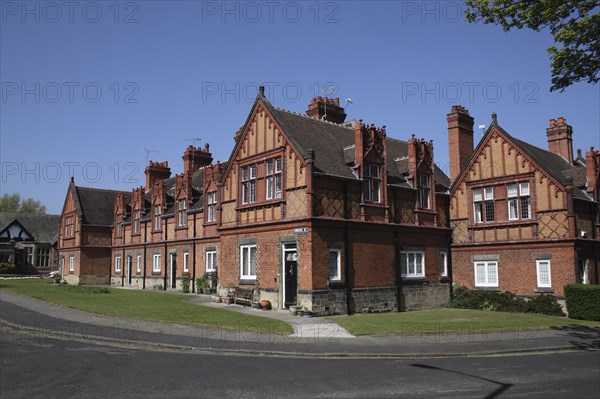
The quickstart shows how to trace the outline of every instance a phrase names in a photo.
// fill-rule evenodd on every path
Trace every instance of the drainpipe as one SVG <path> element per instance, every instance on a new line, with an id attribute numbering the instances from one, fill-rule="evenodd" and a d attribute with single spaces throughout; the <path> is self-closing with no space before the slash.
<path id="1" fill-rule="evenodd" d="M 164 232 L 164 255 L 165 253 L 164 260 L 164 279 L 163 290 L 165 291 L 167 290 L 167 286 L 168 278 L 167 280 L 168 268 L 168 263 L 167 242 L 167 237 L 168 239 L 167 232 L 167 220 L 165 217 Z"/>
<path id="2" fill-rule="evenodd" d="M 402 290 L 401 285 L 402 281 L 401 276 L 401 260 L 399 256 L 401 252 L 401 247 L 399 243 L 397 226 L 394 226 L 394 247 L 395 251 L 394 256 L 394 261 L 396 272 L 396 284 L 397 306 L 397 311 L 401 313 L 401 300 Z"/>
<path id="3" fill-rule="evenodd" d="M 347 314 L 351 314 L 350 310 L 351 300 L 351 295 L 349 269 L 349 254 L 348 225 L 347 220 L 349 216 L 348 214 L 347 197 L 347 183 L 345 182 L 343 183 L 344 213 L 344 225 L 343 229 L 344 249 L 344 269 L 345 283 Z"/>
<path id="4" fill-rule="evenodd" d="M 147 263 L 146 259 L 147 257 L 147 223 L 148 222 L 144 223 L 144 236 L 143 255 L 144 259 L 143 270 L 143 280 L 142 289 L 146 289 L 146 283 Z"/>
<path id="5" fill-rule="evenodd" d="M 196 235 L 196 225 L 197 213 L 194 213 L 193 223 L 193 227 L 192 248 L 193 259 L 192 264 L 193 268 L 192 275 L 192 280 L 191 285 L 192 287 L 191 292 L 193 293 L 195 289 L 196 269 L 196 243 L 195 239 Z"/>

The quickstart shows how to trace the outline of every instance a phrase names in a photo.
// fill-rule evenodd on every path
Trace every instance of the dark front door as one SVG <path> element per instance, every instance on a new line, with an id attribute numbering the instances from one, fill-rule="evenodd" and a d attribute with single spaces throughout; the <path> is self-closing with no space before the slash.
<path id="1" fill-rule="evenodd" d="M 128 285 L 131 285 L 132 281 L 132 269 L 131 271 L 132 263 L 132 258 L 131 256 L 127 256 L 127 277 Z"/>
<path id="2" fill-rule="evenodd" d="M 297 252 L 293 251 L 286 251 L 285 254 L 284 270 L 285 276 L 285 295 L 284 302 L 285 308 L 296 303 L 297 289 Z"/>
<path id="3" fill-rule="evenodd" d="M 176 256 L 175 254 L 171 254 L 171 280 L 170 278 L 171 284 L 171 288 L 175 289 L 176 288 L 176 284 L 177 268 Z"/>

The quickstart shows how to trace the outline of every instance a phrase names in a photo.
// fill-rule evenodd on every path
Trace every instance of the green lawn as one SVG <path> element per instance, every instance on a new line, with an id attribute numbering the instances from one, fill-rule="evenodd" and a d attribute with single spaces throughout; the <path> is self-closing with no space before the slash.
<path id="1" fill-rule="evenodd" d="M 412 334 L 451 332 L 468 332 L 510 330 L 528 330 L 537 329 L 560 328 L 575 326 L 585 326 L 600 327 L 600 322 L 585 321 L 538 314 L 511 313 L 462 309 L 437 309 L 433 310 L 378 314 L 360 314 L 349 316 L 341 316 L 327 317 L 332 321 L 338 323 L 354 335 Z"/>
<path id="2" fill-rule="evenodd" d="M 59 286 L 50 284 L 48 279 L 40 280 L 0 280 L 0 289 L 6 289 L 17 293 L 64 306 L 88 312 L 110 316 L 145 320 L 210 326 L 247 331 L 257 331 L 281 334 L 290 334 L 294 331 L 287 323 L 272 319 L 242 314 L 235 312 L 188 303 L 187 301 L 193 297 L 189 294 L 175 294 L 160 292 L 116 289 L 105 287 L 75 286 Z"/>

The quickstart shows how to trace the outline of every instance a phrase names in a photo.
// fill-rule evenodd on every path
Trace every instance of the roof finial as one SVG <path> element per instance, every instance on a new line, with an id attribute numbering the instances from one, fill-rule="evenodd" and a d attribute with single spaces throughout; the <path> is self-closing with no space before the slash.
<path id="1" fill-rule="evenodd" d="M 259 88 L 259 95 L 263 97 L 265 96 L 265 87 L 264 85 L 260 85 Z"/>
<path id="2" fill-rule="evenodd" d="M 494 113 L 492 113 L 492 122 L 497 124 L 497 115 L 494 111 Z"/>
<path id="3" fill-rule="evenodd" d="M 72 183 L 74 183 L 74 176 L 71 176 L 70 181 Z"/>

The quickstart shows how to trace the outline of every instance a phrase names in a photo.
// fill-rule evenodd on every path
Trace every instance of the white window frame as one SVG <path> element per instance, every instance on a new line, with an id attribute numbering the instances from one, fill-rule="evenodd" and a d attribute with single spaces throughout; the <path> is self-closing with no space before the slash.
<path id="1" fill-rule="evenodd" d="M 408 278 L 420 278 L 425 277 L 425 251 L 401 251 L 401 276 Z M 409 261 L 411 260 L 411 255 L 413 262 L 413 270 L 411 273 Z M 420 256 L 421 261 L 420 268 L 419 272 L 419 265 L 417 264 L 417 260 Z"/>
<path id="2" fill-rule="evenodd" d="M 115 272 L 120 272 L 121 270 L 121 257 L 122 256 L 118 255 L 116 256 L 115 257 Z"/>
<path id="3" fill-rule="evenodd" d="M 69 270 L 70 272 L 74 272 L 75 270 L 74 263 L 75 265 L 75 256 L 73 255 L 71 255 L 69 259 Z"/>
<path id="4" fill-rule="evenodd" d="M 329 249 L 328 254 L 329 277 L 329 281 L 341 281 L 341 249 Z M 332 265 L 332 254 L 336 255 L 335 256 L 335 265 Z"/>
<path id="5" fill-rule="evenodd" d="M 474 261 L 474 287 L 498 287 L 499 283 L 498 262 L 496 261 Z M 478 266 L 481 265 L 484 267 L 483 272 L 482 280 L 483 281 L 479 282 L 480 275 L 478 271 Z M 492 280 L 490 270 L 493 266 L 495 277 L 495 281 Z"/>
<path id="6" fill-rule="evenodd" d="M 184 252 L 183 255 L 183 272 L 185 273 L 189 273 L 189 252 Z"/>
<path id="7" fill-rule="evenodd" d="M 140 224 L 141 214 L 141 210 L 138 209 L 134 211 L 134 218 L 133 229 L 133 233 L 136 234 L 140 233 Z"/>
<path id="8" fill-rule="evenodd" d="M 137 255 L 137 273 L 140 273 L 141 271 L 141 255 Z"/>
<path id="9" fill-rule="evenodd" d="M 509 220 L 519 220 L 521 219 L 526 220 L 531 218 L 531 210 L 530 189 L 529 182 L 520 182 L 518 183 L 512 183 L 507 186 L 508 210 L 508 214 Z M 527 201 L 527 217 L 523 216 L 524 207 L 522 202 Z M 512 194 L 510 191 L 512 188 Z"/>
<path id="10" fill-rule="evenodd" d="M 216 222 L 217 218 L 216 216 L 217 214 L 217 192 L 215 191 L 216 192 L 211 192 L 207 194 L 207 222 Z"/>
<path id="11" fill-rule="evenodd" d="M 177 201 L 178 207 L 178 227 L 183 227 L 187 226 L 187 200 L 185 199 L 181 199 Z"/>
<path id="12" fill-rule="evenodd" d="M 536 261 L 536 270 L 537 288 L 552 288 L 551 277 L 551 261 L 548 259 L 541 259 Z M 547 265 L 547 282 L 542 281 L 542 270 L 541 270 L 544 265 Z"/>
<path id="13" fill-rule="evenodd" d="M 210 250 L 205 252 L 205 266 L 206 272 L 212 272 L 216 270 L 217 251 L 215 250 Z"/>
<path id="14" fill-rule="evenodd" d="M 241 168 L 242 194 L 242 204 L 247 204 L 256 202 L 256 182 L 257 168 L 256 164 L 251 164 Z"/>
<path id="15" fill-rule="evenodd" d="M 240 277 L 243 279 L 256 279 L 257 274 L 257 247 L 254 243 L 250 245 L 240 245 Z M 254 249 L 254 255 L 255 253 L 254 262 L 255 266 L 254 275 L 252 272 L 252 249 Z M 244 264 L 245 259 L 248 261 Z"/>
<path id="16" fill-rule="evenodd" d="M 154 205 L 154 215 L 153 222 L 154 224 L 153 229 L 156 230 L 161 230 L 162 228 L 161 218 L 162 212 L 162 206 L 160 205 Z"/>
<path id="17" fill-rule="evenodd" d="M 440 251 L 440 277 L 447 277 L 448 275 L 448 255 L 447 251 Z"/>
<path id="18" fill-rule="evenodd" d="M 161 272 L 161 254 L 153 254 L 153 273 L 157 273 Z"/>
<path id="19" fill-rule="evenodd" d="M 493 191 L 493 187 L 481 187 L 472 189 L 473 197 L 473 217 L 474 223 L 491 223 L 495 222 L 496 218 L 496 214 Z M 491 205 L 493 216 L 491 220 L 489 220 L 488 204 L 492 204 Z"/>
<path id="20" fill-rule="evenodd" d="M 265 171 L 266 181 L 265 185 L 266 193 L 266 200 L 278 199 L 282 197 L 282 180 L 281 176 L 282 166 L 282 161 L 281 157 L 277 157 L 266 161 L 265 166 Z"/>

